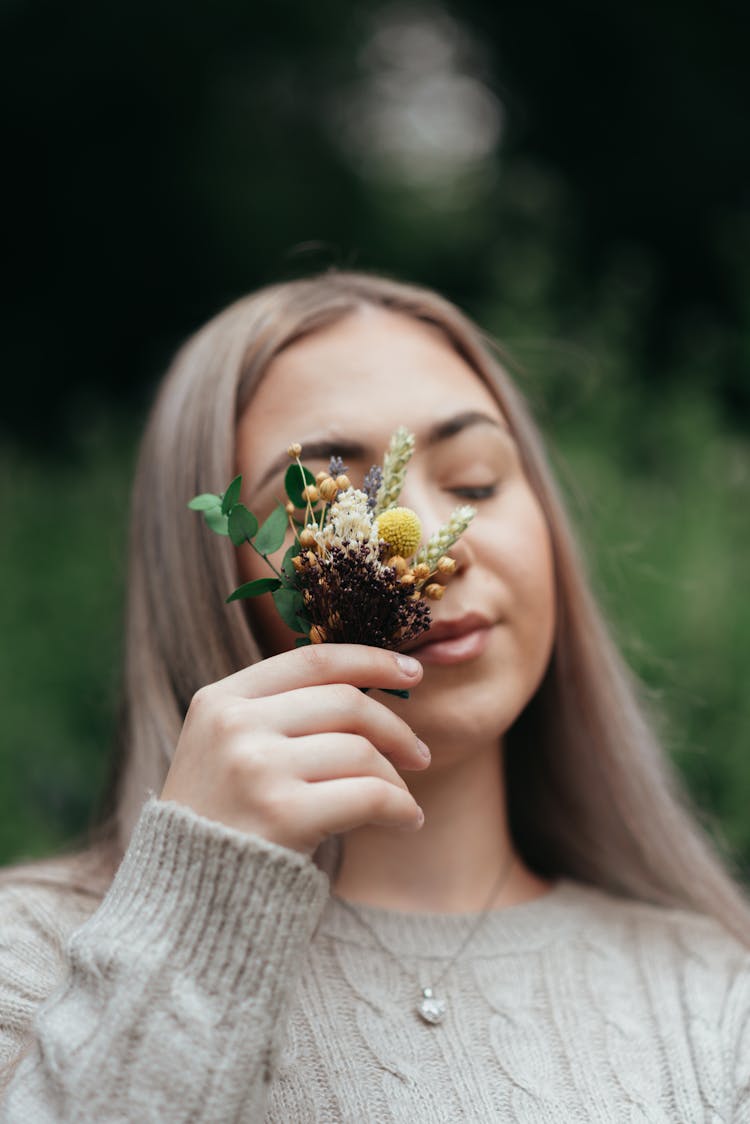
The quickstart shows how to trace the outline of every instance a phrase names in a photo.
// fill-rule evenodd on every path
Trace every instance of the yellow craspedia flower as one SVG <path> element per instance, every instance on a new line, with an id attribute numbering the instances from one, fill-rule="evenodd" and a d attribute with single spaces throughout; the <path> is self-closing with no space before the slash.
<path id="1" fill-rule="evenodd" d="M 413 510 L 403 507 L 395 507 L 382 512 L 377 518 L 375 523 L 379 539 L 389 543 L 393 553 L 407 559 L 415 553 L 421 540 L 422 530 L 420 520 Z"/>

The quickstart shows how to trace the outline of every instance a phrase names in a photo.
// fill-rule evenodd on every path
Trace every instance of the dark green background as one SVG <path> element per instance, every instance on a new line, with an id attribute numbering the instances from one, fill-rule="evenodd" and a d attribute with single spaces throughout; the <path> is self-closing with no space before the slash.
<path id="1" fill-rule="evenodd" d="M 172 352 L 185 336 L 232 299 L 262 284 L 335 264 L 376 270 L 430 284 L 456 301 L 506 344 L 542 427 L 582 536 L 598 593 L 626 654 L 664 716 L 666 744 L 700 802 L 708 829 L 734 853 L 750 883 L 750 709 L 743 681 L 750 651 L 747 573 L 750 560 L 750 378 L 750 120 L 746 57 L 750 9 L 740 4 L 504 4 L 176 3 L 16 3 L 3 7 L 2 74 L 9 252 L 2 346 L 0 612 L 0 861 L 54 849 L 83 828 L 102 780 L 113 729 L 119 670 L 127 499 L 137 440 L 151 395 Z"/>

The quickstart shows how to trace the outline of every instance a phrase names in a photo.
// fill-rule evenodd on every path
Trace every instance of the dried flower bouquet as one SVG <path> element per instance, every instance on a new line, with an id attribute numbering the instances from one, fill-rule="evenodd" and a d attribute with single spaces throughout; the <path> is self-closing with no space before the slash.
<path id="1" fill-rule="evenodd" d="M 445 591 L 444 582 L 457 566 L 447 552 L 471 522 L 476 510 L 466 504 L 455 509 L 447 522 L 421 547 L 422 527 L 416 512 L 397 505 L 414 447 L 414 436 L 402 426 L 393 434 L 381 466 L 373 466 L 364 478 L 362 490 L 352 486 L 341 459 L 333 456 L 328 469 L 315 476 L 301 461 L 302 446 L 293 443 L 287 451 L 292 461 L 285 475 L 286 503 L 279 503 L 262 525 L 239 499 L 242 477 L 237 475 L 222 495 L 206 493 L 194 497 L 187 506 L 202 513 L 212 531 L 229 536 L 236 547 L 246 542 L 262 557 L 275 575 L 244 583 L 226 598 L 226 602 L 271 593 L 281 619 L 298 634 L 296 646 L 326 642 L 362 643 L 395 650 L 431 627 L 429 601 L 441 599 Z M 278 570 L 268 557 L 280 549 L 291 526 L 294 538 Z"/>

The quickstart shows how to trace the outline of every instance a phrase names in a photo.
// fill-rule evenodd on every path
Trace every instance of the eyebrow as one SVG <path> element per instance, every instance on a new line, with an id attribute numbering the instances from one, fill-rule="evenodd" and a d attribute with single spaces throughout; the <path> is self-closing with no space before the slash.
<path id="1" fill-rule="evenodd" d="M 424 447 L 431 447 L 454 436 L 471 427 L 479 425 L 488 425 L 505 433 L 512 442 L 513 440 L 510 430 L 506 422 L 479 411 L 472 410 L 463 412 L 447 419 L 434 423 L 428 431 L 424 443 Z M 360 442 L 350 440 L 332 438 L 303 443 L 304 459 L 326 459 L 338 454 L 343 460 L 365 459 L 369 448 Z M 257 486 L 258 492 L 264 487 L 291 461 L 286 452 L 278 456 L 264 474 Z"/>

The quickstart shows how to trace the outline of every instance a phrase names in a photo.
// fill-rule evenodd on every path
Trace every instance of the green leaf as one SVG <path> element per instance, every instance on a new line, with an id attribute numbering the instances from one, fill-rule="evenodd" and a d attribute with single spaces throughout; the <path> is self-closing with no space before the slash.
<path id="1" fill-rule="evenodd" d="M 288 467 L 285 476 L 285 488 L 287 495 L 296 508 L 306 508 L 306 502 L 302 497 L 301 493 L 303 488 L 309 484 L 315 485 L 315 478 L 311 471 L 303 466 L 300 473 L 300 466 L 295 462 Z M 304 473 L 304 484 L 302 479 Z"/>
<path id="2" fill-rule="evenodd" d="M 218 534 L 229 535 L 228 522 L 227 516 L 222 513 L 220 508 L 215 507 L 208 510 L 204 511 L 204 518 L 209 527 Z"/>
<path id="3" fill-rule="evenodd" d="M 293 579 L 296 573 L 292 564 L 292 558 L 298 555 L 301 549 L 297 540 L 295 540 L 286 551 L 281 566 L 281 570 L 290 580 Z"/>
<path id="4" fill-rule="evenodd" d="M 284 541 L 288 524 L 287 514 L 284 505 L 278 505 L 262 525 L 258 533 L 254 544 L 259 553 L 263 555 L 271 554 L 280 548 Z"/>
<path id="5" fill-rule="evenodd" d="M 245 583 L 237 589 L 225 599 L 226 603 L 240 599 L 259 596 L 267 592 L 278 590 L 281 585 L 280 579 L 274 578 L 261 578 Z"/>
<path id="6" fill-rule="evenodd" d="M 310 645 L 312 642 L 308 636 L 302 636 L 295 639 L 295 648 Z"/>
<path id="7" fill-rule="evenodd" d="M 258 521 L 254 514 L 247 509 L 244 504 L 238 503 L 232 507 L 228 517 L 228 527 L 230 536 L 234 545 L 238 546 L 247 541 L 252 540 L 258 530 Z"/>
<path id="8" fill-rule="evenodd" d="M 240 494 L 242 480 L 242 476 L 238 475 L 231 482 L 223 496 L 221 507 L 221 512 L 226 515 L 237 502 Z"/>
<path id="9" fill-rule="evenodd" d="M 196 496 L 186 505 L 191 509 L 197 511 L 202 511 L 221 506 L 221 496 L 208 493 L 204 493 Z"/>
<path id="10" fill-rule="evenodd" d="M 276 590 L 272 595 L 278 612 L 285 624 L 294 631 L 300 631 L 300 626 L 297 619 L 297 613 L 303 610 L 304 602 L 299 591 L 285 587 Z"/>

